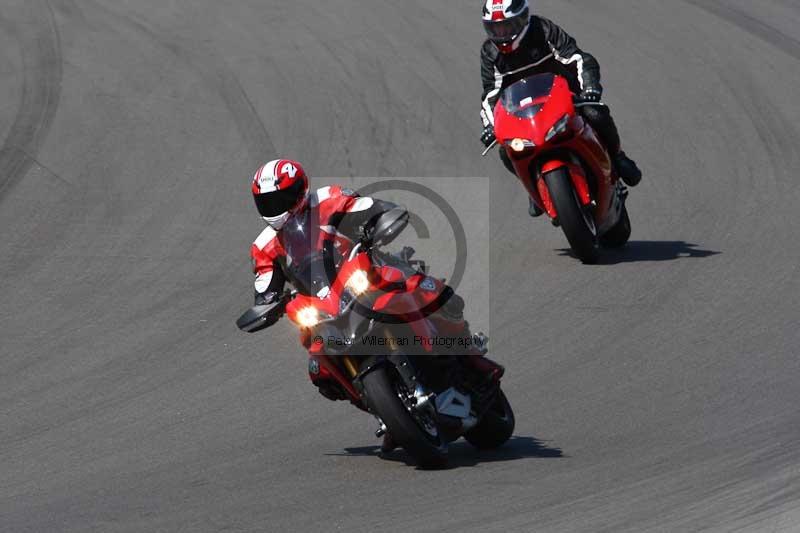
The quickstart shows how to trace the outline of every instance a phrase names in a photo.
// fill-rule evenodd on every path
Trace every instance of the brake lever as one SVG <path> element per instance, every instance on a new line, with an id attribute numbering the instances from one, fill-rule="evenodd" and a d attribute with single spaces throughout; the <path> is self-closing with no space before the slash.
<path id="1" fill-rule="evenodd" d="M 498 143 L 497 139 L 496 139 L 483 151 L 482 156 L 483 157 L 485 157 Z"/>

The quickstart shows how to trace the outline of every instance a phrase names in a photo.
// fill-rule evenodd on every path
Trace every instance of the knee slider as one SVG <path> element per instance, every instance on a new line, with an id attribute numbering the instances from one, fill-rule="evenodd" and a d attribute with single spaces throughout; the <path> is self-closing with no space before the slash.
<path id="1" fill-rule="evenodd" d="M 441 308 L 442 313 L 448 318 L 455 321 L 462 320 L 464 315 L 463 314 L 465 303 L 462 297 L 454 293 L 449 286 L 444 295 L 446 297 L 445 301 Z"/>

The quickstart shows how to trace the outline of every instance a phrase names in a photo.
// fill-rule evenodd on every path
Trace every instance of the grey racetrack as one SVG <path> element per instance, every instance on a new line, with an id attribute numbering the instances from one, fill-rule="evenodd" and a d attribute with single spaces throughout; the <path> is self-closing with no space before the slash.
<path id="1" fill-rule="evenodd" d="M 541 0 L 537 9 L 569 30 L 601 63 L 606 92 L 628 151 L 646 171 L 645 181 L 629 195 L 633 242 L 589 268 L 567 255 L 564 236 L 542 219 L 530 219 L 521 189 L 495 157 L 480 158 L 479 2 L 355 0 L 0 0 L 0 532 L 75 531 L 537 531 L 569 532 L 800 531 L 800 303 L 800 197 L 797 174 L 800 164 L 800 8 L 794 0 Z M 477 302 L 467 290 L 468 311 L 488 306 L 491 316 L 491 354 L 508 368 L 504 386 L 517 414 L 516 436 L 502 451 L 478 454 L 464 442 L 453 445 L 450 470 L 429 473 L 408 465 L 402 452 L 389 461 L 376 457 L 375 421 L 346 405 L 322 399 L 306 377 L 306 358 L 293 327 L 285 322 L 259 335 L 240 334 L 233 322 L 253 298 L 247 250 L 261 228 L 247 182 L 259 164 L 278 156 L 297 157 L 315 176 L 490 177 L 491 299 Z"/>

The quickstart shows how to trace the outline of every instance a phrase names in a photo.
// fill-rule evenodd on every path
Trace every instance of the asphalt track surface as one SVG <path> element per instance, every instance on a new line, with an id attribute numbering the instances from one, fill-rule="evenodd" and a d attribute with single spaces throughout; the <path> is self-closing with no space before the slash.
<path id="1" fill-rule="evenodd" d="M 800 531 L 799 424 L 800 260 L 797 173 L 799 166 L 800 9 L 794 0 L 676 0 L 540 1 L 540 10 L 569 29 L 602 62 L 606 92 L 629 151 L 646 171 L 646 180 L 629 196 L 634 232 L 630 247 L 589 268 L 564 253 L 565 238 L 544 220 L 530 220 L 520 188 L 494 157 L 480 158 L 478 51 L 482 39 L 477 7 L 445 1 L 1 0 L 0 5 L 0 488 L 0 531 L 102 531 Z M 250 201 L 247 180 L 260 162 L 283 155 L 299 158 L 316 175 L 403 177 L 491 177 L 491 353 L 507 367 L 506 389 L 517 414 L 516 436 L 501 452 L 477 454 L 466 444 L 453 445 L 450 470 L 425 473 L 407 465 L 402 452 L 389 461 L 376 458 L 373 420 L 346 405 L 326 402 L 306 380 L 305 356 L 289 323 L 252 337 L 238 332 L 232 322 L 251 301 L 248 246 L 261 227 Z"/>

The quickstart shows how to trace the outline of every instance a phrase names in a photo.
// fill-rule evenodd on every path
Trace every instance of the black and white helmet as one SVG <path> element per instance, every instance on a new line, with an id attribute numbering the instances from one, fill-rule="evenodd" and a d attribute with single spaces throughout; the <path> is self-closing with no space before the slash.
<path id="1" fill-rule="evenodd" d="M 483 13 L 483 22 L 484 28 L 490 39 L 497 45 L 501 52 L 508 53 L 517 49 L 521 41 L 527 32 L 530 24 L 530 10 L 528 0 L 484 0 Z"/>

